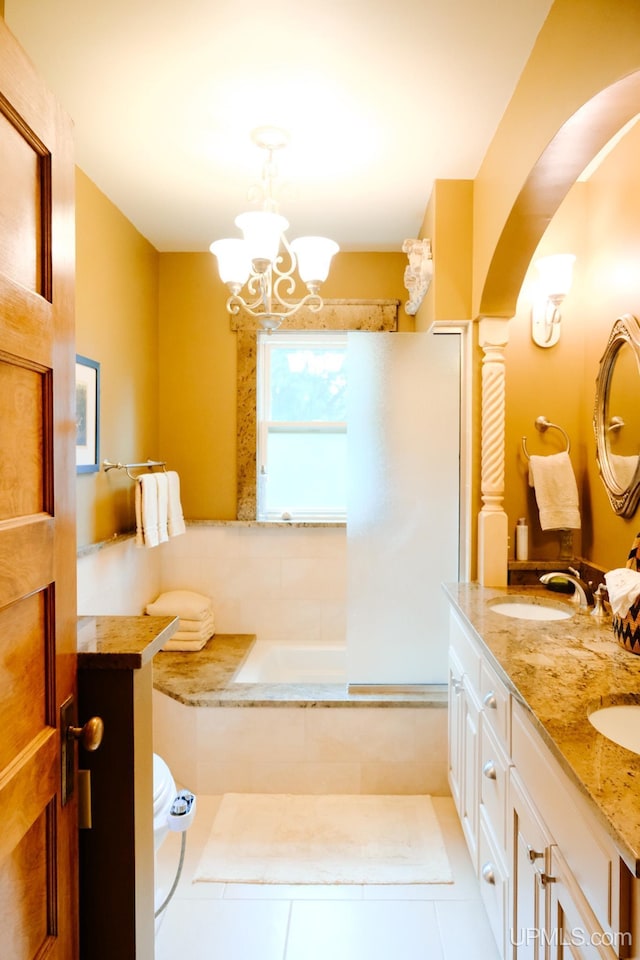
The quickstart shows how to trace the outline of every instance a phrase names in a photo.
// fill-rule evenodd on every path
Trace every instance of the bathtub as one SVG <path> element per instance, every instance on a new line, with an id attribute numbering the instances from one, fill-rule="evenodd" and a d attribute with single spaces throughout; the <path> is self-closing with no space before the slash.
<path id="1" fill-rule="evenodd" d="M 234 677 L 234 683 L 346 683 L 346 644 L 323 642 L 296 643 L 291 641 L 257 640 L 245 660 Z"/>

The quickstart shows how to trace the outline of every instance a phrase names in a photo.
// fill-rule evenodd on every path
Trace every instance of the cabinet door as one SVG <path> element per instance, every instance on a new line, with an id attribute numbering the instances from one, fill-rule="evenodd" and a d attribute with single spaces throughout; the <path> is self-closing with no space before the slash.
<path id="1" fill-rule="evenodd" d="M 510 905 L 511 921 L 509 925 L 507 956 L 515 960 L 545 960 L 547 921 L 547 872 L 550 840 L 543 825 L 527 799 L 516 773 L 512 768 L 509 780 L 508 855 L 511 866 L 511 888 Z"/>
<path id="2" fill-rule="evenodd" d="M 463 755 L 462 748 L 462 736 L 464 717 L 464 708 L 462 690 L 462 669 L 455 655 L 450 650 L 449 669 L 448 732 L 448 779 L 454 803 L 460 817 L 462 817 L 462 802 L 461 804 Z"/>
<path id="3" fill-rule="evenodd" d="M 478 732 L 479 704 L 454 650 L 450 650 L 449 661 L 449 731 L 448 775 L 453 798 L 463 829 L 473 864 L 477 870 L 477 842 L 479 795 L 478 787 L 479 765 L 479 751 Z"/>
<path id="4" fill-rule="evenodd" d="M 460 817 L 473 864 L 477 871 L 478 863 L 479 772 L 479 704 L 465 676 L 460 694 L 461 706 L 461 778 Z"/>
<path id="5" fill-rule="evenodd" d="M 548 927 L 549 960 L 616 960 L 617 956 L 627 956 L 624 943 L 616 945 L 619 951 L 613 948 L 614 935 L 610 932 L 603 931 L 588 903 L 581 892 L 562 857 L 555 846 L 551 848 L 551 868 L 553 880 L 549 885 L 550 897 Z"/>

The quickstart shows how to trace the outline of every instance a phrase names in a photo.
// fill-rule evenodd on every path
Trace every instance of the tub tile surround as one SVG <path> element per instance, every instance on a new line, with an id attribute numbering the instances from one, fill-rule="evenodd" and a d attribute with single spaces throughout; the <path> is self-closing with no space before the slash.
<path id="1" fill-rule="evenodd" d="M 198 654 L 160 652 L 154 661 L 154 749 L 165 758 L 177 779 L 196 793 L 255 792 L 328 793 L 428 793 L 448 796 L 447 768 L 447 692 L 442 688 L 420 693 L 350 693 L 345 684 L 237 684 L 233 678 L 255 639 L 252 635 L 215 635 Z"/>
<path id="2" fill-rule="evenodd" d="M 188 707 L 154 689 L 154 749 L 164 757 L 178 780 L 197 793 L 218 794 L 227 792 L 330 793 L 429 793 L 442 796 L 449 794 L 446 766 L 447 709 L 365 707 L 355 710 L 342 707 L 301 709 L 284 703 L 250 709 L 228 707 Z"/>
<path id="3" fill-rule="evenodd" d="M 134 536 L 123 536 L 94 546 L 81 548 L 78 552 L 77 569 L 77 609 L 79 615 L 96 616 L 138 616 L 144 613 L 145 605 L 159 593 L 161 548 L 149 550 L 136 547 Z"/>
<path id="4" fill-rule="evenodd" d="M 524 706 L 541 736 L 572 781 L 590 802 L 590 806 L 614 841 L 623 857 L 636 875 L 640 877 L 640 822 L 638 815 L 640 756 L 617 745 L 596 731 L 587 718 L 594 709 L 618 703 L 640 702 L 640 657 L 628 652 L 615 641 L 610 620 L 598 621 L 587 612 L 576 611 L 570 619 L 555 621 L 529 621 L 506 618 L 491 610 L 491 600 L 526 595 L 550 600 L 557 595 L 542 592 L 539 588 L 490 588 L 467 583 L 447 585 L 445 591 L 454 607 L 470 627 L 487 654 L 489 661 L 515 698 Z"/>
<path id="5" fill-rule="evenodd" d="M 139 615 L 160 592 L 172 589 L 191 589 L 212 597 L 218 633 L 256 634 L 262 639 L 288 639 L 344 643 L 346 634 L 346 529 L 344 525 L 317 526 L 214 521 L 200 523 L 188 522 L 186 534 L 150 550 L 137 548 L 133 536 L 122 536 L 78 551 L 78 615 Z"/>
<path id="6" fill-rule="evenodd" d="M 227 634 L 256 634 L 261 639 L 287 639 L 317 641 L 344 642 L 346 635 L 346 528 L 338 525 L 321 527 L 249 524 L 240 522 L 216 523 L 188 524 L 186 534 L 161 547 L 160 590 L 192 589 L 210 596 L 213 601 L 217 631 Z"/>
<path id="7" fill-rule="evenodd" d="M 232 677 L 255 638 L 318 642 L 346 642 L 346 527 L 249 523 L 245 522 L 188 522 L 186 534 L 152 550 L 136 548 L 133 537 L 121 537 L 78 552 L 78 610 L 80 614 L 137 616 L 162 590 L 192 589 L 212 597 L 216 622 L 215 646 L 210 643 L 200 654 L 159 653 L 154 660 L 154 744 L 181 783 L 202 794 L 238 791 L 414 793 L 449 794 L 446 767 L 446 690 L 425 694 L 390 693 L 381 698 L 368 693 L 350 694 L 344 685 L 232 684 Z"/>

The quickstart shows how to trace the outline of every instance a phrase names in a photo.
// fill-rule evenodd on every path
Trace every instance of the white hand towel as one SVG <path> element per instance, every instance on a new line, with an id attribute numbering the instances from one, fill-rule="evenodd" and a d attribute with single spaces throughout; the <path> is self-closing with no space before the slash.
<path id="1" fill-rule="evenodd" d="M 546 456 L 531 456 L 529 462 L 529 484 L 534 487 L 540 516 L 541 530 L 570 529 L 579 529 L 581 525 L 577 486 L 570 458 L 567 452 Z"/>
<path id="2" fill-rule="evenodd" d="M 180 497 L 180 481 L 177 472 L 173 471 L 167 471 L 166 475 L 168 483 L 168 532 L 170 537 L 178 536 L 185 533 L 186 529 L 183 514 Z"/>
<path id="3" fill-rule="evenodd" d="M 155 475 L 157 485 L 158 507 L 158 538 L 160 543 L 167 542 L 169 538 L 168 529 L 168 485 L 166 473 L 162 472 Z"/>
<path id="4" fill-rule="evenodd" d="M 153 616 L 175 616 L 186 619 L 201 620 L 212 612 L 212 602 L 211 598 L 196 592 L 187 590 L 174 590 L 162 593 L 152 602 L 146 605 L 146 613 Z"/>
<path id="5" fill-rule="evenodd" d="M 617 616 L 624 617 L 633 605 L 640 595 L 640 573 L 629 568 L 617 568 L 605 574 L 605 580 L 612 609 Z"/>
<path id="6" fill-rule="evenodd" d="M 181 652 L 197 652 L 203 649 L 203 648 L 207 642 L 208 638 L 193 641 L 176 638 L 175 633 L 165 644 L 162 649 L 163 651 L 172 652 L 170 651 Z"/>
<path id="7" fill-rule="evenodd" d="M 136 518 L 136 545 L 150 548 L 159 545 L 158 508 L 158 491 L 156 475 L 148 474 L 139 477 L 136 486 L 135 496 Z"/>

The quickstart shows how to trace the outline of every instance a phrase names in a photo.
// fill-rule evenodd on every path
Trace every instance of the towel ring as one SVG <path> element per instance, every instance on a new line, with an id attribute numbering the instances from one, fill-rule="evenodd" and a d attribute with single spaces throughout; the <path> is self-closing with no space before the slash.
<path id="1" fill-rule="evenodd" d="M 551 422 L 544 416 L 539 416 L 535 421 L 535 427 L 543 434 L 547 429 L 552 428 L 559 430 L 562 434 L 566 443 L 566 452 L 569 453 L 571 448 L 569 436 L 561 426 Z M 529 460 L 530 456 L 527 450 L 526 443 L 526 436 L 522 436 L 522 448 L 526 458 Z"/>

